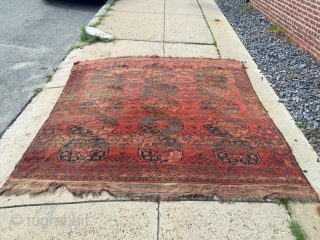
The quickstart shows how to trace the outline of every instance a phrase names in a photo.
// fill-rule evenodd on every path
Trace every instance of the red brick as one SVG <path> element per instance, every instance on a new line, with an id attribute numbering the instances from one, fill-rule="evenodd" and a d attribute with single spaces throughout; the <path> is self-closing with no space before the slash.
<path id="1" fill-rule="evenodd" d="M 294 41 L 298 43 L 301 48 L 306 50 L 314 57 L 320 62 L 320 52 L 319 41 L 316 39 L 320 39 L 320 0 L 251 0 L 251 3 L 255 5 L 271 22 L 280 26 L 285 30 L 288 36 Z M 311 54 L 312 50 L 318 53 L 313 53 Z"/>

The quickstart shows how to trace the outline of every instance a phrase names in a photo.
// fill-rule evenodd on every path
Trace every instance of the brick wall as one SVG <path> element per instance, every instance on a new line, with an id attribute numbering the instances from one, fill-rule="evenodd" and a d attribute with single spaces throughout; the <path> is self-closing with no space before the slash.
<path id="1" fill-rule="evenodd" d="M 288 36 L 304 50 L 310 54 L 313 58 L 320 62 L 320 0 L 250 0 L 251 4 L 258 8 L 272 23 L 282 27 L 286 32 Z"/>

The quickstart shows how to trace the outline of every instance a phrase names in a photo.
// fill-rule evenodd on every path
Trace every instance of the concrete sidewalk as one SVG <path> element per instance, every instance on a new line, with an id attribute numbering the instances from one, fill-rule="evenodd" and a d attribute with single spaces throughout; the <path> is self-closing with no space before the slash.
<path id="1" fill-rule="evenodd" d="M 191 57 L 234 59 L 243 62 L 254 89 L 263 105 L 289 144 L 302 170 L 306 171 L 306 176 L 315 190 L 320 194 L 320 165 L 317 161 L 317 156 L 283 105 L 279 103 L 276 95 L 213 0 L 119 0 L 97 28 L 116 37 L 117 40 L 109 43 L 98 43 L 72 51 L 60 65 L 51 82 L 43 86 L 44 90 L 36 96 L 12 126 L 5 133 L 0 141 L 0 187 L 4 183 L 49 115 L 60 95 L 67 81 L 74 63 L 79 61 L 128 56 Z M 291 218 L 283 207 L 271 202 L 255 203 L 220 203 L 216 201 L 205 201 L 151 202 L 132 201 L 124 198 L 116 198 L 107 192 L 98 197 L 88 196 L 81 199 L 74 196 L 62 187 L 53 193 L 49 192 L 34 197 L 26 196 L 0 196 L 0 233 L 2 239 L 82 239 L 87 238 L 94 239 L 294 239 L 287 224 L 293 219 L 298 221 L 311 239 L 320 239 L 320 217 L 316 211 L 317 204 L 290 203 L 293 211 Z"/>

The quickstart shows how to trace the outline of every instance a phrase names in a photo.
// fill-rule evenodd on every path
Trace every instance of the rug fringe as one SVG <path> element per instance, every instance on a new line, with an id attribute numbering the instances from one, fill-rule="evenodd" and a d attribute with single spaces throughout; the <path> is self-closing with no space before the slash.
<path id="1" fill-rule="evenodd" d="M 103 192 L 107 192 L 114 197 L 119 198 L 124 198 L 132 200 L 147 201 L 175 201 L 194 200 L 209 201 L 216 200 L 222 202 L 275 202 L 283 198 L 304 203 L 309 202 L 320 202 L 317 193 L 309 186 L 269 186 L 247 185 L 220 185 L 198 184 L 175 184 L 167 183 L 163 184 L 149 183 L 130 183 L 130 184 L 118 182 L 77 182 L 39 181 L 11 179 L 0 189 L 0 195 L 6 196 L 13 195 L 18 196 L 28 194 L 32 196 L 41 194 L 45 192 L 54 193 L 59 187 L 64 187 L 75 196 L 81 198 L 85 197 L 89 195 L 96 196 L 100 196 Z"/>

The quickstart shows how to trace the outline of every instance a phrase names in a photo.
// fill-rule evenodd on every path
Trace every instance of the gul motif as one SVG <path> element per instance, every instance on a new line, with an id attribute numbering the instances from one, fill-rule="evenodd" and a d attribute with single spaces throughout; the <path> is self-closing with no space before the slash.
<path id="1" fill-rule="evenodd" d="M 139 144 L 138 151 L 139 157 L 144 161 L 155 164 L 160 163 L 164 163 L 168 164 L 180 161 L 183 157 L 183 148 L 181 143 L 176 139 L 171 137 L 153 136 L 154 137 L 145 138 L 141 144 Z"/>
<path id="2" fill-rule="evenodd" d="M 240 109 L 240 107 L 236 104 L 231 101 L 226 101 L 225 99 L 219 98 L 212 98 L 208 99 L 205 99 L 200 102 L 200 109 L 205 110 L 211 113 L 216 114 L 218 115 L 222 113 L 227 115 L 229 116 L 230 115 L 237 114 Z"/>
<path id="3" fill-rule="evenodd" d="M 154 113 L 170 113 L 175 112 L 181 108 L 181 106 L 179 102 L 173 99 L 167 98 L 152 98 L 147 100 L 141 104 L 141 108 L 147 112 Z"/>
<path id="4" fill-rule="evenodd" d="M 100 84 L 105 86 L 106 85 L 112 85 L 121 83 L 126 80 L 126 76 L 122 74 L 118 74 L 113 71 L 106 71 L 108 72 L 100 73 L 96 75 L 92 78 L 92 82 L 95 84 Z M 96 70 L 98 72 L 102 70 Z"/>
<path id="5" fill-rule="evenodd" d="M 197 87 L 197 90 L 203 95 L 217 96 L 221 96 L 230 95 L 231 94 L 231 90 L 227 87 L 226 86 L 222 86 L 215 84 L 207 84 L 205 85 L 201 85 Z"/>
<path id="6" fill-rule="evenodd" d="M 174 85 L 164 84 L 153 84 L 155 85 L 150 85 L 142 87 L 141 89 L 141 93 L 145 95 L 150 95 L 154 97 L 160 97 L 174 95 L 179 91 L 179 89 L 178 87 Z"/>
<path id="7" fill-rule="evenodd" d="M 248 141 L 239 139 L 222 139 L 220 140 L 216 140 L 214 145 L 212 147 L 215 155 L 220 162 L 232 165 L 256 165 L 260 163 L 261 161 L 260 157 L 257 150 L 251 145 Z"/>
<path id="8" fill-rule="evenodd" d="M 96 112 L 104 114 L 114 113 L 122 109 L 123 107 L 123 103 L 118 100 L 112 99 L 94 99 L 96 100 L 86 101 L 80 104 L 80 107 L 79 105 L 78 110 L 82 112 L 90 115 Z"/>
<path id="9" fill-rule="evenodd" d="M 90 92 L 90 91 L 86 93 L 89 97 L 97 98 L 104 97 L 102 98 L 109 97 L 121 94 L 124 90 L 122 86 L 111 85 L 101 88 L 94 90 L 96 91 Z"/>
<path id="10" fill-rule="evenodd" d="M 138 126 L 138 127 L 142 132 L 154 134 L 159 134 L 168 135 L 176 133 L 182 130 L 183 128 L 183 123 L 180 119 L 176 117 L 162 116 L 154 116 L 150 117 L 148 116 L 139 121 Z"/>
<path id="11" fill-rule="evenodd" d="M 162 70 L 158 69 L 154 69 L 143 79 L 144 81 L 145 82 L 154 85 L 165 84 L 169 84 L 174 82 L 174 79 L 176 79 L 176 75 L 174 74 L 172 69 L 168 69 Z"/>
<path id="12" fill-rule="evenodd" d="M 217 75 L 217 74 L 210 73 L 206 72 L 202 72 L 204 73 L 199 73 L 194 76 L 194 78 L 197 82 L 206 84 L 215 83 L 221 85 L 219 86 L 226 84 L 228 81 L 227 76 L 222 74 Z"/>
<path id="13" fill-rule="evenodd" d="M 73 138 L 67 143 L 63 145 L 58 154 L 58 159 L 62 162 L 76 163 L 80 163 L 100 161 L 107 157 L 109 150 L 109 144 L 107 139 L 94 138 Z"/>

